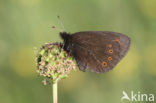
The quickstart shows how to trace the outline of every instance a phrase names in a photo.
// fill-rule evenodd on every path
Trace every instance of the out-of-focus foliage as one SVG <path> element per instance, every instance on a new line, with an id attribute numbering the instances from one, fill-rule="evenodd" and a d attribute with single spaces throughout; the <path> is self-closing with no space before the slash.
<path id="1" fill-rule="evenodd" d="M 132 40 L 131 49 L 124 59 L 110 72 L 102 74 L 98 74 L 87 71 L 85 73 L 78 70 L 76 72 L 72 72 L 67 79 L 63 80 L 59 83 L 59 102 L 62 103 L 121 103 L 122 91 L 124 90 L 129 92 L 132 91 L 150 94 L 151 93 L 156 95 L 156 53 L 155 55 L 156 47 L 156 1 L 154 0 L 0 0 L 0 71 L 0 103 L 48 103 L 52 102 L 51 86 L 43 86 L 41 82 L 42 79 L 37 76 L 36 69 L 34 47 L 38 48 L 46 42 L 57 42 L 61 41 L 58 34 L 61 28 L 56 15 L 60 15 L 67 32 L 73 33 L 79 31 L 97 30 L 121 32 L 129 36 Z M 56 26 L 57 29 L 52 29 L 51 26 Z"/>

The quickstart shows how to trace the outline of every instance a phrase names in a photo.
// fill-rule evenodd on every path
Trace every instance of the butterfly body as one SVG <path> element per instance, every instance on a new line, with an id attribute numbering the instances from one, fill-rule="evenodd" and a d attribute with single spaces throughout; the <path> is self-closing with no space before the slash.
<path id="1" fill-rule="evenodd" d="M 85 71 L 86 67 L 87 68 L 94 72 L 101 73 L 111 70 L 126 54 L 129 49 L 130 45 L 130 38 L 127 36 L 120 33 L 115 32 L 103 31 L 86 31 L 84 32 L 78 32 L 73 34 L 69 34 L 65 32 L 61 33 L 60 34 L 63 40 L 64 40 L 64 44 L 63 49 L 72 56 L 74 57 L 77 63 L 80 70 Z"/>

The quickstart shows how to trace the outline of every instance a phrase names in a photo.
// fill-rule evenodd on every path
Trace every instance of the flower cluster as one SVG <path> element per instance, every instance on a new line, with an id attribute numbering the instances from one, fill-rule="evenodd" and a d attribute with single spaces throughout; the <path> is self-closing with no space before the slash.
<path id="1" fill-rule="evenodd" d="M 43 46 L 42 46 L 37 55 L 37 65 L 38 69 L 37 70 L 37 74 L 38 72 L 40 76 L 46 77 L 44 81 L 43 82 L 46 86 L 47 81 L 49 81 L 53 83 L 54 83 L 61 79 L 68 77 L 68 75 L 70 72 L 70 71 L 74 69 L 75 71 L 76 66 L 74 61 L 72 57 L 67 54 L 62 48 L 62 44 L 58 43 L 48 43 Z"/>

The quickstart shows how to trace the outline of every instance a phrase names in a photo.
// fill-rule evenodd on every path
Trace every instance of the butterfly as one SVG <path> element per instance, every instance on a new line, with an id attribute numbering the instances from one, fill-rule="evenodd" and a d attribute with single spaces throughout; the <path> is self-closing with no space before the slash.
<path id="1" fill-rule="evenodd" d="M 107 31 L 84 31 L 82 32 L 77 32 L 72 34 L 65 32 L 60 32 L 60 35 L 64 42 L 63 43 L 63 49 L 75 59 L 78 66 L 81 71 L 85 71 L 86 69 L 86 68 L 92 71 L 93 72 L 101 73 L 106 72 L 114 68 L 121 59 L 125 56 L 129 49 L 130 45 L 130 38 L 127 36 L 123 34 L 115 32 Z"/>

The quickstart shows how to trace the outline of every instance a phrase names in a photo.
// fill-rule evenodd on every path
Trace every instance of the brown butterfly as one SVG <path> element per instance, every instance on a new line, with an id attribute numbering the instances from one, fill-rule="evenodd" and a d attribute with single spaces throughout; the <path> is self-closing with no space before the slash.
<path id="1" fill-rule="evenodd" d="M 74 57 L 77 63 L 80 70 L 83 71 L 87 68 L 94 72 L 101 73 L 111 70 L 126 54 L 129 49 L 130 45 L 130 38 L 127 36 L 120 33 L 107 31 L 85 31 L 83 32 L 77 32 L 73 34 L 70 34 L 65 32 L 61 32 L 60 35 L 61 37 L 64 41 L 63 46 L 64 44 L 63 49 L 72 56 Z"/>

